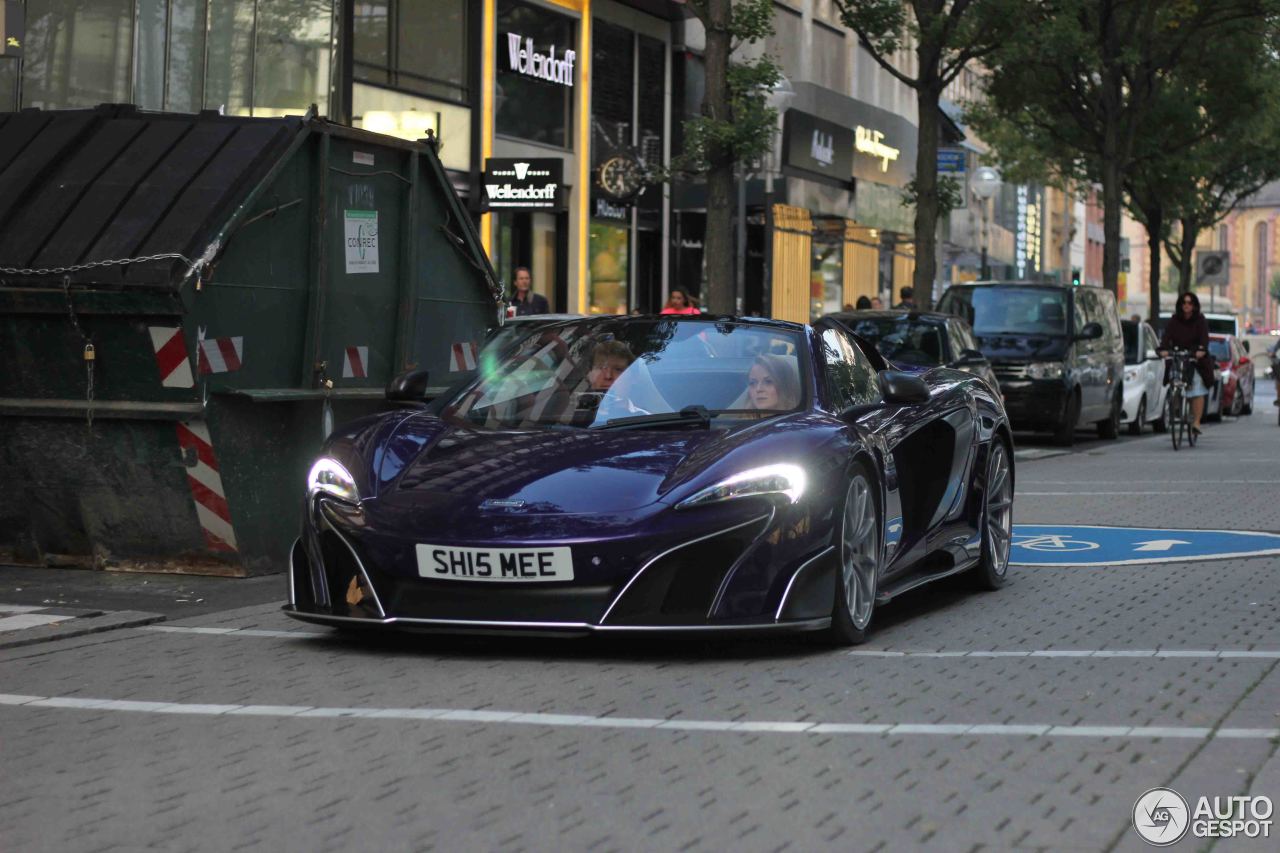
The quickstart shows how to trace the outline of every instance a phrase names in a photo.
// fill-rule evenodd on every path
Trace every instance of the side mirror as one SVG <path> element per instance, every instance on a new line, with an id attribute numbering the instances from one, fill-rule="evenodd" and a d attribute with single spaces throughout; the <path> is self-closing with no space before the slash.
<path id="1" fill-rule="evenodd" d="M 1096 322 L 1089 322 L 1081 329 L 1080 333 L 1076 335 L 1076 340 L 1095 340 L 1100 339 L 1103 335 L 1103 329 L 1100 323 Z"/>
<path id="2" fill-rule="evenodd" d="M 409 370 L 395 376 L 389 383 L 385 392 L 385 399 L 390 402 L 402 402 L 421 403 L 426 401 L 428 385 L 428 370 Z"/>
<path id="3" fill-rule="evenodd" d="M 1147 350 L 1145 354 L 1144 359 L 1150 361 L 1160 360 L 1158 354 L 1155 350 Z"/>
<path id="4" fill-rule="evenodd" d="M 978 366 L 986 364 L 988 360 L 980 351 L 966 348 L 961 350 L 957 359 L 953 361 L 951 366 L 956 367 L 965 367 Z"/>
<path id="5" fill-rule="evenodd" d="M 1244 339 L 1240 339 L 1240 343 L 1243 349 L 1246 353 L 1250 353 L 1251 349 L 1250 342 Z"/>
<path id="6" fill-rule="evenodd" d="M 927 384 L 919 376 L 899 371 L 885 370 L 878 374 L 880 389 L 886 402 L 902 404 L 920 403 L 928 401 L 930 396 Z"/>

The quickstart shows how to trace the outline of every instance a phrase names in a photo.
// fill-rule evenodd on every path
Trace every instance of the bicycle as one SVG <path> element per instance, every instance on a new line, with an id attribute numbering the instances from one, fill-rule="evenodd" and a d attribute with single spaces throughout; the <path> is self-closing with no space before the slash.
<path id="1" fill-rule="evenodd" d="M 1169 396 L 1169 431 L 1174 450 L 1179 450 L 1185 434 L 1185 438 L 1189 447 L 1194 447 L 1197 438 L 1191 424 L 1190 399 L 1186 396 L 1188 367 L 1194 370 L 1194 361 L 1187 350 L 1175 349 L 1168 360 L 1172 365 Z"/>

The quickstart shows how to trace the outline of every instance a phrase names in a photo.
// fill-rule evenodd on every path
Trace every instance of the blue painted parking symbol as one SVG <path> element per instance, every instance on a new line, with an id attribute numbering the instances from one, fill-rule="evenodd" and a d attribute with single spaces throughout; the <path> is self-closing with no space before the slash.
<path id="1" fill-rule="evenodd" d="M 1010 564 L 1026 566 L 1106 566 L 1237 558 L 1280 554 L 1280 534 L 1244 531 L 1166 529 L 1077 525 L 1057 525 L 1019 524 L 1014 527 Z"/>

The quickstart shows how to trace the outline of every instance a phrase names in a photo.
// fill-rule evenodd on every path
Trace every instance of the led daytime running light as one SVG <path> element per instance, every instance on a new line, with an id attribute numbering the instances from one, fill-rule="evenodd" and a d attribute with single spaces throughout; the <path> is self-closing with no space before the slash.
<path id="1" fill-rule="evenodd" d="M 776 464 L 752 469 L 734 475 L 698 492 L 678 505 L 682 508 L 739 498 L 775 494 L 785 495 L 791 503 L 796 503 L 802 496 L 807 486 L 807 475 L 802 467 L 791 464 Z"/>
<path id="2" fill-rule="evenodd" d="M 322 493 L 327 494 L 344 501 L 352 503 L 358 503 L 360 498 L 353 478 L 344 466 L 332 458 L 322 457 L 313 464 L 308 475 L 307 486 L 309 497 Z"/>

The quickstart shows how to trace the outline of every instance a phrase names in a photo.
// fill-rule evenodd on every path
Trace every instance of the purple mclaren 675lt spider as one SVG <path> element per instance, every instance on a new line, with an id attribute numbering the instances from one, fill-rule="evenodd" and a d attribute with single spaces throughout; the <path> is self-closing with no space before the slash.
<path id="1" fill-rule="evenodd" d="M 1002 402 L 987 383 L 968 373 L 941 367 L 917 374 L 901 373 L 836 320 L 806 325 L 744 317 L 588 317 L 538 325 L 482 352 L 475 375 L 434 400 L 348 423 L 331 436 L 309 474 L 302 536 L 292 550 L 288 613 L 298 619 L 341 627 L 378 626 L 459 632 L 652 632 L 823 631 L 836 644 L 863 641 L 876 606 L 921 583 L 964 572 L 985 589 L 1003 586 L 1010 554 L 1013 490 L 1013 446 Z M 387 391 L 393 400 L 420 399 L 426 375 L 404 374 Z"/>

